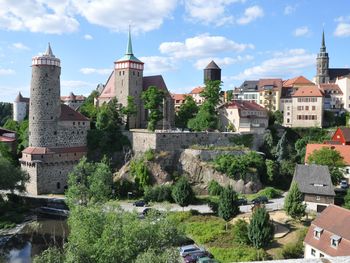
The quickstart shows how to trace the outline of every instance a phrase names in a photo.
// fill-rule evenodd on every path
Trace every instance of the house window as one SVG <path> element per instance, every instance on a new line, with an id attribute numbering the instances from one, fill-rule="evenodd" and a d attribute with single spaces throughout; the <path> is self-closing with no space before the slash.
<path id="1" fill-rule="evenodd" d="M 314 106 L 312 106 L 312 110 L 316 110 L 316 107 Z"/>
<path id="2" fill-rule="evenodd" d="M 320 253 L 320 258 L 323 258 L 324 256 L 324 254 Z"/>
<path id="3" fill-rule="evenodd" d="M 320 239 L 320 237 L 323 231 L 323 229 L 319 227 L 315 227 L 314 230 L 314 238 L 316 239 Z"/>
<path id="4" fill-rule="evenodd" d="M 316 196 L 316 200 L 319 201 L 320 200 L 320 196 Z"/>
<path id="5" fill-rule="evenodd" d="M 312 248 L 311 250 L 311 254 L 312 256 L 316 256 L 316 250 Z"/>
<path id="6" fill-rule="evenodd" d="M 331 238 L 331 247 L 336 248 L 337 248 L 339 243 L 341 239 L 341 237 L 337 235 L 332 235 Z"/>
<path id="7" fill-rule="evenodd" d="M 348 175 L 350 171 L 349 168 L 346 168 L 346 172 Z"/>

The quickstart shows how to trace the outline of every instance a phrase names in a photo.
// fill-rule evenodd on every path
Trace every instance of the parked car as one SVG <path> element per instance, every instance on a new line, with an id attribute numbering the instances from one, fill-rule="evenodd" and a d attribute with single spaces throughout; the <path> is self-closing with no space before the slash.
<path id="1" fill-rule="evenodd" d="M 199 250 L 200 251 L 195 251 L 190 253 L 186 255 L 185 254 L 184 261 L 186 263 L 195 263 L 199 260 L 198 259 L 206 257 L 211 258 L 213 258 L 213 255 L 207 251 Z"/>
<path id="2" fill-rule="evenodd" d="M 264 204 L 268 203 L 268 198 L 265 196 L 259 196 L 255 198 L 252 200 L 253 205 L 254 204 Z"/>
<path id="3" fill-rule="evenodd" d="M 349 186 L 346 180 L 341 180 L 340 184 L 340 188 L 345 189 L 347 189 Z"/>
<path id="4" fill-rule="evenodd" d="M 203 250 L 202 249 L 195 245 L 186 245 L 188 246 L 184 246 L 180 247 L 180 256 L 184 257 L 191 253 L 192 252 L 199 251 Z"/>
<path id="5" fill-rule="evenodd" d="M 237 203 L 239 206 L 243 205 L 247 205 L 248 203 L 247 199 L 243 198 L 239 198 L 238 200 L 237 198 Z"/>
<path id="6" fill-rule="evenodd" d="M 220 263 L 214 259 L 207 257 L 202 257 L 204 258 L 199 258 L 197 261 L 197 263 Z"/>
<path id="7" fill-rule="evenodd" d="M 143 200 L 137 200 L 139 201 L 135 201 L 133 204 L 133 206 L 140 207 L 142 207 L 147 206 L 147 202 Z"/>

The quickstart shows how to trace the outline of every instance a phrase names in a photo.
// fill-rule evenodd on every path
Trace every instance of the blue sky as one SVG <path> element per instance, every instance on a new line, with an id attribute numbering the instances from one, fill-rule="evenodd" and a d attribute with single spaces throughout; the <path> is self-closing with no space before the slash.
<path id="1" fill-rule="evenodd" d="M 23 0 L 19 1 L 7 0 L 0 0 L 0 101 L 13 101 L 19 90 L 28 97 L 31 74 L 31 58 L 45 50 L 49 41 L 55 55 L 61 59 L 62 70 L 61 79 L 61 95 L 65 95 L 72 91 L 76 94 L 88 95 L 100 82 L 104 84 L 113 68 L 113 62 L 124 55 L 126 46 L 128 25 L 132 24 L 132 34 L 134 54 L 145 63 L 145 75 L 162 74 L 170 91 L 178 93 L 186 93 L 203 82 L 202 70 L 213 58 L 222 69 L 223 90 L 230 89 L 241 84 L 245 80 L 269 77 L 279 77 L 285 79 L 301 75 L 311 79 L 315 73 L 315 59 L 320 46 L 322 30 L 324 26 L 331 67 L 350 67 L 350 2 L 346 0 L 304 0 L 292 1 L 270 0 L 138 0 Z"/>

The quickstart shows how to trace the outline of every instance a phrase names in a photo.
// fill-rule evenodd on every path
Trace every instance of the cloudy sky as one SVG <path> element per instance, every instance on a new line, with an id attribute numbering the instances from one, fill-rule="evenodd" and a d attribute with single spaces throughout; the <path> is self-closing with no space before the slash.
<path id="1" fill-rule="evenodd" d="M 350 4 L 348 0 L 321 1 L 317 0 L 178 0 L 25 0 L 18 1 L 8 0 L 0 0 L 0 101 L 12 101 L 19 90 L 28 97 L 31 73 L 31 57 L 44 51 L 49 41 L 55 55 L 61 59 L 62 68 L 61 81 L 61 94 L 65 95 L 72 91 L 76 94 L 88 94 L 100 83 L 104 83 L 113 67 L 113 62 L 124 55 L 126 46 L 128 25 L 131 23 L 134 54 L 145 63 L 145 75 L 162 74 L 168 87 L 172 92 L 183 93 L 202 83 L 203 75 L 202 70 L 213 58 L 222 69 L 223 89 L 230 89 L 241 84 L 244 80 L 268 77 L 279 77 L 284 79 L 300 75 L 312 79 L 315 73 L 315 58 L 320 46 L 322 30 L 324 28 L 331 67 L 350 67 Z"/>

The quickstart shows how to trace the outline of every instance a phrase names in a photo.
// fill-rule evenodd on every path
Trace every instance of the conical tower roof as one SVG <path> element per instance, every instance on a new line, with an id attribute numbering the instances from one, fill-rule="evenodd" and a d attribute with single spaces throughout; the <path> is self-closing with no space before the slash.
<path id="1" fill-rule="evenodd" d="M 205 69 L 220 69 L 220 67 L 212 60 L 206 67 Z"/>
<path id="2" fill-rule="evenodd" d="M 23 97 L 21 93 L 22 92 L 19 92 L 15 99 L 15 102 L 21 102 L 23 98 Z"/>
<path id="3" fill-rule="evenodd" d="M 324 29 L 322 33 L 322 38 L 320 52 L 326 52 L 325 38 L 324 31 Z"/>
<path id="4" fill-rule="evenodd" d="M 50 57 L 55 57 L 53 54 L 50 44 L 49 42 L 46 50 L 44 54 L 42 55 Z"/>
<path id="5" fill-rule="evenodd" d="M 124 61 L 132 61 L 142 63 L 141 61 L 134 56 L 132 48 L 131 31 L 129 26 L 128 39 L 126 50 L 126 52 L 124 56 L 118 60 L 117 61 L 117 62 Z"/>

